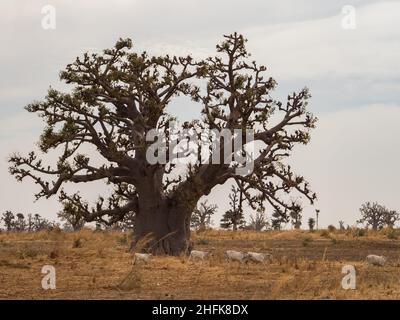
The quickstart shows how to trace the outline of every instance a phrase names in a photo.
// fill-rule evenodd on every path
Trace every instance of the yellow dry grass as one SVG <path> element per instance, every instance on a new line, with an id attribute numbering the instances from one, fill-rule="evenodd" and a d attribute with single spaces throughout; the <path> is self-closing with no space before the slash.
<path id="1" fill-rule="evenodd" d="M 211 251 L 214 255 L 206 261 L 190 261 L 185 257 L 154 257 L 149 263 L 133 265 L 132 254 L 128 252 L 129 240 L 128 234 L 117 232 L 97 232 L 84 230 L 67 234 L 61 231 L 30 233 L 0 233 L 0 299 L 329 299 L 400 299 L 400 264 L 398 258 L 400 243 L 392 231 L 369 232 L 363 237 L 356 236 L 356 230 L 331 232 L 285 231 L 259 232 L 243 231 L 235 232 L 211 230 L 193 234 L 192 238 L 197 249 Z M 264 264 L 252 264 L 228 263 L 223 257 L 223 252 L 229 249 L 247 251 L 269 252 L 273 254 L 272 262 Z M 345 290 L 341 288 L 342 267 L 347 264 L 355 265 L 357 273 L 357 290 Z M 44 290 L 41 285 L 43 265 L 53 265 L 56 269 L 56 290 Z M 366 254 L 384 254 L 390 259 L 388 265 L 382 268 L 367 266 L 364 262 Z"/>

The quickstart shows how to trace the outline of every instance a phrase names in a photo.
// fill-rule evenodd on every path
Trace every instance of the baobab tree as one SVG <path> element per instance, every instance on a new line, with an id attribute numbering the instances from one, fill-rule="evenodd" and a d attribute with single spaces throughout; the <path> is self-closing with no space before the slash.
<path id="1" fill-rule="evenodd" d="M 207 200 L 204 201 L 199 203 L 198 207 L 195 208 L 193 213 L 191 217 L 191 227 L 196 229 L 200 231 L 204 231 L 205 230 L 211 226 L 211 216 L 217 211 L 218 207 L 217 205 L 212 204 L 208 204 Z"/>
<path id="2" fill-rule="evenodd" d="M 134 239 L 132 246 L 144 237 L 152 239 L 142 249 L 158 254 L 178 255 L 187 250 L 190 236 L 190 217 L 199 199 L 208 194 L 217 186 L 230 181 L 234 183 L 243 182 L 246 186 L 246 198 L 253 207 L 267 204 L 283 212 L 291 212 L 293 204 L 286 199 L 290 192 L 297 192 L 313 203 L 315 197 L 304 178 L 295 174 L 284 162 L 296 144 L 307 144 L 316 120 L 306 107 L 310 95 L 307 89 L 289 95 L 286 103 L 278 102 L 270 97 L 277 83 L 270 77 L 265 77 L 266 68 L 250 61 L 243 36 L 236 33 L 228 36 L 216 47 L 218 55 L 196 62 L 191 56 L 179 57 L 167 55 L 159 56 L 133 52 L 131 39 L 120 39 L 113 48 L 106 50 L 101 54 L 85 54 L 70 64 L 60 74 L 61 80 L 72 86 L 71 92 L 66 93 L 50 88 L 44 101 L 34 102 L 26 106 L 27 110 L 40 116 L 46 124 L 39 143 L 40 152 L 47 153 L 52 149 L 60 154 L 55 166 L 45 164 L 38 152 L 31 152 L 27 155 L 15 154 L 10 157 L 10 172 L 20 181 L 30 177 L 40 188 L 37 198 L 59 195 L 59 201 L 73 205 L 87 222 L 95 221 L 111 225 L 129 213 L 135 213 Z M 234 135 L 218 147 L 210 149 L 209 160 L 216 156 L 221 160 L 188 164 L 184 173 L 178 171 L 176 165 L 168 156 L 165 162 L 154 163 L 149 160 L 148 154 L 157 139 L 149 140 L 149 133 L 154 131 L 168 133 L 169 123 L 174 118 L 166 111 L 172 100 L 181 95 L 189 97 L 202 108 L 201 118 L 185 123 L 181 127 L 199 130 L 252 130 L 254 141 L 242 141 L 240 146 L 243 153 L 247 142 L 254 145 L 253 169 L 245 174 L 237 170 L 247 165 L 236 161 L 226 161 L 229 150 L 225 145 L 235 141 Z M 68 183 L 78 184 L 102 181 L 112 186 L 114 191 L 110 197 L 101 197 L 91 206 L 80 192 L 68 194 L 63 187 Z M 87 146 L 92 146 L 96 157 L 89 155 Z M 232 159 L 237 149 L 231 151 Z"/>
<path id="3" fill-rule="evenodd" d="M 399 215 L 396 211 L 387 209 L 385 206 L 381 205 L 376 202 L 371 203 L 367 202 L 362 205 L 360 209 L 361 217 L 356 223 L 361 223 L 365 224 L 370 227 L 374 230 L 382 229 L 384 227 L 388 227 L 392 228 L 399 219 Z"/>
<path id="4" fill-rule="evenodd" d="M 266 215 L 264 211 L 260 210 L 257 210 L 255 213 L 250 215 L 250 222 L 246 227 L 247 229 L 257 231 L 262 231 L 263 229 L 267 229 L 269 226 L 269 222 Z"/>
<path id="5" fill-rule="evenodd" d="M 70 202 L 64 202 L 63 206 L 63 210 L 57 213 L 58 218 L 62 221 L 64 222 L 64 229 L 69 230 L 77 231 L 82 229 L 83 228 L 85 224 L 85 220 L 81 212 L 77 206 Z"/>
<path id="6" fill-rule="evenodd" d="M 243 229 L 245 226 L 246 220 L 245 222 L 243 211 L 243 206 L 245 199 L 244 190 L 243 192 L 244 182 L 239 182 L 239 184 L 236 188 L 234 185 L 231 188 L 231 192 L 228 197 L 230 201 L 229 202 L 230 207 L 224 214 L 221 220 L 220 226 L 225 229 L 231 229 L 236 232 L 239 229 Z"/>

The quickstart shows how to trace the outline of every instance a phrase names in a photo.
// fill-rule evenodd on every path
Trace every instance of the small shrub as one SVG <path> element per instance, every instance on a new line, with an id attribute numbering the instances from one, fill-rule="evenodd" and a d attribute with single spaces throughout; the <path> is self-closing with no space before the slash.
<path id="1" fill-rule="evenodd" d="M 357 237 L 361 237 L 366 236 L 367 233 L 365 229 L 357 228 L 356 228 L 354 232 L 354 236 Z"/>
<path id="2" fill-rule="evenodd" d="M 337 231 L 336 230 L 335 226 L 331 225 L 329 225 L 328 228 L 327 228 L 330 233 Z"/>
<path id="3" fill-rule="evenodd" d="M 399 239 L 398 238 L 398 236 L 396 231 L 392 229 L 390 229 L 387 233 L 387 235 L 386 235 L 388 239 L 393 240 Z"/>

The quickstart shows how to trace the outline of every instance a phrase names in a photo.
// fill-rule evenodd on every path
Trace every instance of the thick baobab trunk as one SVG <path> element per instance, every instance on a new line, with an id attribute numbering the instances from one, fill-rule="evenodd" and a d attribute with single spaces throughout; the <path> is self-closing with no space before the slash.
<path id="1" fill-rule="evenodd" d="M 164 204 L 157 209 L 148 211 L 140 210 L 135 219 L 133 250 L 138 251 L 150 252 L 156 254 L 180 255 L 188 250 L 190 241 L 190 230 L 189 226 L 190 214 L 181 210 L 176 206 L 171 207 L 166 204 Z"/>
<path id="2" fill-rule="evenodd" d="M 179 255 L 188 251 L 190 243 L 190 218 L 192 210 L 178 201 L 169 199 L 152 188 L 146 188 L 139 191 L 139 207 L 135 217 L 134 238 L 131 249 L 137 252 L 141 251 L 156 254 Z"/>

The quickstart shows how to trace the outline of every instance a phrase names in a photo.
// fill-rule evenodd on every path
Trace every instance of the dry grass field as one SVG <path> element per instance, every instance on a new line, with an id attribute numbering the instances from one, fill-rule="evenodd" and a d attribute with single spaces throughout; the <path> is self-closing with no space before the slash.
<path id="1" fill-rule="evenodd" d="M 120 232 L 94 232 L 89 229 L 73 233 L 67 233 L 59 231 L 31 233 L 0 233 L 0 299 L 400 299 L 400 244 L 395 231 L 386 230 L 361 236 L 356 230 L 327 232 L 317 231 L 311 233 L 307 231 L 257 232 L 244 231 L 236 232 L 210 230 L 192 235 L 197 250 L 213 251 L 213 256 L 205 261 L 189 261 L 187 257 L 155 257 L 147 264 L 133 264 L 132 255 L 128 252 L 129 242 L 128 235 Z M 229 249 L 248 251 L 267 252 L 273 255 L 272 261 L 265 264 L 243 264 L 225 261 L 223 252 Z M 357 290 L 341 289 L 342 267 L 347 264 L 355 265 L 357 273 Z M 53 265 L 56 269 L 56 290 L 44 290 L 41 285 L 42 277 L 41 270 L 44 265 Z M 388 264 L 383 267 L 367 266 L 363 260 L 369 253 L 388 256 Z"/>

